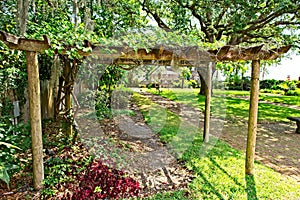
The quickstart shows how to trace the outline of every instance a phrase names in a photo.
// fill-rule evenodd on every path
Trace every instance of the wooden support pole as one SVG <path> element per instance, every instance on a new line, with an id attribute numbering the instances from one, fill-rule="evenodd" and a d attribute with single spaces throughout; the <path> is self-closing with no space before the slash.
<path id="1" fill-rule="evenodd" d="M 211 89 L 212 67 L 212 63 L 211 61 L 207 67 L 206 74 L 206 79 L 205 96 L 206 96 L 205 101 L 205 107 L 204 130 L 203 139 L 205 143 L 208 143 L 209 141 L 210 122 L 210 109 L 211 93 Z"/>
<path id="2" fill-rule="evenodd" d="M 42 182 L 44 178 L 43 155 L 42 133 L 41 118 L 40 92 L 40 85 L 39 74 L 38 61 L 37 52 L 32 52 L 26 51 L 26 59 L 28 74 L 28 89 L 29 97 L 30 119 L 31 133 L 32 145 L 32 149 L 33 171 L 33 184 L 35 189 L 38 190 L 42 188 Z"/>
<path id="3" fill-rule="evenodd" d="M 246 156 L 245 173 L 249 175 L 253 175 L 254 165 L 255 148 L 256 144 L 257 125 L 258 113 L 258 109 L 259 89 L 260 65 L 260 61 L 258 60 L 253 60 L 252 63 L 251 87 L 250 98 L 249 118 L 248 123 L 248 132 L 247 141 Z"/>

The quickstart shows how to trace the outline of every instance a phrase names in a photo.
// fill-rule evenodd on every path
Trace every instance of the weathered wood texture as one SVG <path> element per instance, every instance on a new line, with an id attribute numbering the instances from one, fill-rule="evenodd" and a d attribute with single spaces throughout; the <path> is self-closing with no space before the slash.
<path id="1" fill-rule="evenodd" d="M 20 38 L 14 35 L 6 33 L 7 32 L 0 31 L 0 40 L 4 42 L 10 49 L 20 50 L 24 51 L 41 52 L 50 48 L 50 43 L 49 39 L 45 36 L 43 41 L 41 40 L 36 40 L 30 39 Z"/>
<path id="2" fill-rule="evenodd" d="M 167 47 L 162 45 L 147 49 L 141 48 L 137 50 L 133 48 L 124 46 L 120 47 L 95 46 L 87 41 L 85 43 L 85 47 L 90 47 L 94 50 L 91 52 L 85 52 L 78 49 L 78 53 L 83 56 L 96 56 L 98 61 L 100 61 L 104 64 L 137 64 L 170 65 L 175 62 L 177 66 L 193 66 L 196 60 L 199 61 L 228 61 L 251 60 L 272 60 L 277 58 L 282 54 L 287 52 L 292 47 L 289 45 L 278 48 L 269 50 L 262 50 L 263 45 L 248 48 L 244 48 L 233 46 L 224 46 L 215 50 L 205 50 L 198 47 Z M 43 41 L 41 40 L 35 40 L 22 38 L 0 31 L 0 40 L 4 41 L 11 49 L 40 52 L 50 48 L 50 40 L 45 36 Z M 65 50 L 59 52 L 59 54 L 65 54 L 68 49 L 75 48 L 71 46 L 65 46 Z"/>
<path id="3" fill-rule="evenodd" d="M 130 65 L 134 64 L 155 65 L 171 65 L 175 62 L 177 66 L 195 66 L 195 61 L 229 61 L 252 60 L 272 60 L 278 58 L 282 54 L 288 51 L 292 46 L 285 46 L 280 48 L 268 50 L 262 50 L 263 45 L 249 48 L 242 48 L 227 46 L 221 48 L 216 50 L 210 50 L 206 51 L 197 47 L 188 47 L 168 48 L 163 46 L 157 47 L 152 48 L 147 50 L 143 49 L 134 50 L 133 48 L 125 47 L 111 47 L 99 46 L 95 47 L 91 53 L 84 52 L 80 52 L 80 54 L 87 56 L 91 55 L 96 56 L 98 60 L 105 64 L 126 64 Z"/>
<path id="4" fill-rule="evenodd" d="M 40 94 L 40 89 L 39 72 L 37 54 L 36 52 L 26 52 L 26 58 L 28 73 L 28 91 L 29 95 L 30 119 L 31 132 L 32 146 L 33 173 L 33 180 L 34 188 L 38 190 L 42 188 L 42 182 L 44 178 L 43 157 L 42 131 L 41 120 Z"/>
<path id="5" fill-rule="evenodd" d="M 209 141 L 210 122 L 210 107 L 211 95 L 212 79 L 211 81 L 212 75 L 212 62 L 210 62 L 207 67 L 206 75 L 205 96 L 206 96 L 205 101 L 205 115 L 204 126 L 204 130 L 203 139 L 205 143 L 208 143 Z"/>
<path id="6" fill-rule="evenodd" d="M 246 163 L 245 170 L 246 174 L 251 175 L 254 173 L 254 161 L 255 153 L 256 139 L 257 129 L 258 109 L 259 88 L 260 67 L 260 61 L 255 59 L 252 63 L 251 85 L 249 114 L 248 127 L 247 143 L 246 152 Z"/>

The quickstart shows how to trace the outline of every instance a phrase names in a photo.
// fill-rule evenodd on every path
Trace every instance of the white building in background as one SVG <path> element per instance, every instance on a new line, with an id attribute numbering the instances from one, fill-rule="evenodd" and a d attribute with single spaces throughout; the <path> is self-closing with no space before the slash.
<path id="1" fill-rule="evenodd" d="M 160 87 L 165 88 L 173 87 L 174 83 L 174 82 L 178 82 L 180 79 L 180 75 L 179 73 L 172 70 L 172 68 L 166 67 L 164 68 L 162 68 L 162 69 L 151 74 L 150 77 L 151 82 L 159 83 L 160 85 Z"/>

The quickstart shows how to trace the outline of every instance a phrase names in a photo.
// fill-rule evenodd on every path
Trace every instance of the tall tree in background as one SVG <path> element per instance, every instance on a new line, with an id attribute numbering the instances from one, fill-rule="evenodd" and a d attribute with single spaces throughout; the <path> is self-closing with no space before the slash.
<path id="1" fill-rule="evenodd" d="M 294 46 L 300 48 L 299 43 L 299 35 L 296 31 L 300 26 L 300 2 L 296 0 L 248 0 L 250 1 L 240 0 L 233 1 L 231 0 L 217 1 L 205 0 L 201 1 L 195 0 L 167 0 L 163 1 L 157 0 L 140 0 L 142 8 L 157 24 L 161 28 L 167 31 L 172 31 L 179 30 L 185 33 L 200 34 L 201 32 L 204 36 L 203 40 L 210 43 L 214 43 L 218 41 L 222 41 L 228 45 L 244 45 L 265 44 L 269 47 L 276 47 L 288 44 L 294 44 Z M 200 75 L 202 84 L 205 82 Z M 204 89 L 199 92 L 204 94 Z"/>
<path id="2" fill-rule="evenodd" d="M 230 0 L 218 1 L 205 0 L 201 1 L 195 0 L 168 0 L 164 1 L 150 0 L 140 0 L 143 10 L 146 12 L 157 22 L 158 26 L 167 30 L 181 30 L 184 32 L 190 32 L 195 30 L 195 29 L 204 33 L 206 41 L 212 43 L 223 40 L 230 45 L 235 45 L 245 43 L 272 43 L 282 45 L 293 42 L 297 42 L 297 35 L 292 31 L 299 29 L 300 23 L 300 2 L 295 0 L 275 0 L 271 1 L 267 0 L 251 0 L 247 1 L 241 0 L 234 1 Z"/>
<path id="3" fill-rule="evenodd" d="M 17 8 L 18 12 L 17 13 L 16 20 L 19 31 L 20 36 L 24 36 L 24 35 L 26 31 L 26 25 L 28 17 L 28 14 L 29 0 L 18 0 L 17 3 Z"/>

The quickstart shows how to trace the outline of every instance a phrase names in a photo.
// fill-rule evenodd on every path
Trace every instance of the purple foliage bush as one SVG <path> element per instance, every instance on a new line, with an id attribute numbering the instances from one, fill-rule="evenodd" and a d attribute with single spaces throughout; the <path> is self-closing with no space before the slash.
<path id="1" fill-rule="evenodd" d="M 124 172 L 119 170 L 113 169 L 103 164 L 100 160 L 96 160 L 90 164 L 84 172 L 79 174 L 77 177 L 80 182 L 79 186 L 75 188 L 71 199 L 81 200 L 86 199 L 108 199 L 113 198 L 111 199 L 126 198 L 131 197 L 138 196 L 140 188 L 139 183 L 132 178 L 127 176 Z"/>

